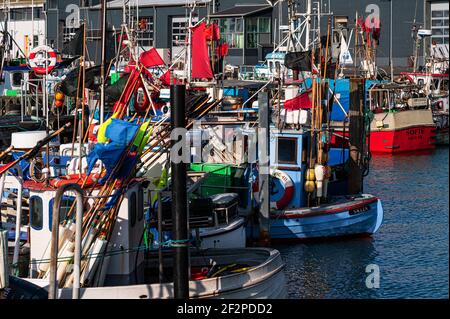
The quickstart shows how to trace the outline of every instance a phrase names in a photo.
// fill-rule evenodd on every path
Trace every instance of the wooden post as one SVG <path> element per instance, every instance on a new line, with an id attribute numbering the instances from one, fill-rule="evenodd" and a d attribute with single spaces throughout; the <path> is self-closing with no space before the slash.
<path id="1" fill-rule="evenodd" d="M 270 162 L 269 129 L 270 131 L 269 122 L 270 113 L 269 110 L 269 97 L 267 92 L 261 92 L 258 94 L 259 112 L 259 121 L 258 144 L 259 175 L 259 196 L 260 200 L 259 219 L 259 226 L 260 232 L 259 243 L 264 246 L 268 246 L 270 243 L 270 195 L 269 191 L 270 177 Z"/>
<path id="2" fill-rule="evenodd" d="M 363 179 L 362 174 L 361 162 L 363 150 L 363 146 L 365 142 L 364 113 L 364 100 L 365 80 L 362 78 L 350 78 L 350 94 L 349 117 L 350 119 L 349 128 L 349 189 L 348 187 L 349 194 L 358 194 L 362 192 Z"/>

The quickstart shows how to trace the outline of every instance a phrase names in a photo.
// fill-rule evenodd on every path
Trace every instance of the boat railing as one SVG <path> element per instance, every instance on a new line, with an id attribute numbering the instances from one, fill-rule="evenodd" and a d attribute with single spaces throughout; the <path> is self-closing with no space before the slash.
<path id="1" fill-rule="evenodd" d="M 24 116 L 32 116 L 33 112 L 35 112 L 37 118 L 39 118 L 39 110 L 41 109 L 43 113 L 40 116 L 45 117 L 47 110 L 44 109 L 45 105 L 49 107 L 52 96 L 51 92 L 57 83 L 60 82 L 60 79 L 55 79 L 49 78 L 45 81 L 42 79 L 25 79 L 21 81 L 21 93 L 20 97 L 21 101 L 21 121 L 24 121 Z M 47 103 L 44 103 L 44 95 L 42 89 L 44 86 L 44 81 L 46 84 L 46 91 Z M 40 109 L 40 102 L 43 105 Z"/>
<path id="2" fill-rule="evenodd" d="M 53 206 L 53 212 L 55 212 L 52 217 L 51 253 L 50 260 L 49 292 L 48 295 L 49 299 L 56 299 L 58 295 L 57 267 L 59 234 L 60 214 L 59 215 L 62 198 L 65 192 L 70 191 L 75 193 L 77 203 L 76 208 L 76 220 L 75 243 L 75 248 L 73 270 L 74 278 L 73 282 L 72 299 L 79 299 L 81 264 L 82 240 L 82 230 L 83 208 L 83 191 L 78 184 L 66 184 L 59 188 L 58 189 L 55 195 Z"/>
<path id="3" fill-rule="evenodd" d="M 17 164 L 17 176 L 8 171 L 3 174 L 0 179 L 0 206 L 2 205 L 3 199 L 3 194 L 6 185 L 11 189 L 17 189 L 16 208 L 15 206 L 16 212 L 15 229 L 14 248 L 13 259 L 12 263 L 13 267 L 17 266 L 19 259 L 21 231 L 22 211 L 22 204 L 23 182 L 23 172 L 21 167 Z"/>

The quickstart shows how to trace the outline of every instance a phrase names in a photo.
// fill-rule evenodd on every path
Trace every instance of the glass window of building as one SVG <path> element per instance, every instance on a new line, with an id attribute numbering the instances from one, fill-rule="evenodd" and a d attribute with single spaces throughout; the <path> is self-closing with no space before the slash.
<path id="1" fill-rule="evenodd" d="M 228 44 L 230 48 L 240 49 L 244 48 L 244 41 L 243 22 L 243 18 L 238 17 L 238 18 L 232 17 L 234 18 L 227 18 L 213 19 L 213 22 L 218 24 L 220 28 L 221 38 Z"/>
<path id="2" fill-rule="evenodd" d="M 256 48 L 259 46 L 271 46 L 271 17 L 254 17 L 246 19 L 247 27 L 247 48 Z"/>
<path id="3" fill-rule="evenodd" d="M 186 39 L 189 22 L 189 19 L 186 17 L 172 17 L 171 39 L 172 51 L 172 59 L 174 59 L 181 54 L 185 46 Z M 196 24 L 198 21 L 198 17 L 192 17 L 192 24 Z"/>
<path id="4" fill-rule="evenodd" d="M 154 46 L 153 42 L 154 40 L 154 28 L 153 17 L 149 16 L 151 17 L 140 17 L 139 19 L 138 30 L 138 41 L 139 45 L 145 48 Z"/>
<path id="5" fill-rule="evenodd" d="M 442 3 L 431 3 L 431 20 L 432 38 L 432 42 L 438 45 L 449 45 L 449 9 L 448 4 Z"/>

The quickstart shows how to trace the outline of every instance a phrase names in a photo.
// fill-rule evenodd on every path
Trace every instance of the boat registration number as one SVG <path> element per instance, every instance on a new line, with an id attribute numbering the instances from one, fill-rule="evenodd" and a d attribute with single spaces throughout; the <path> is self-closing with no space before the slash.
<path id="1" fill-rule="evenodd" d="M 352 215 L 354 215 L 366 212 L 370 210 L 370 207 L 367 205 L 364 206 L 356 209 L 350 210 L 349 214 Z"/>

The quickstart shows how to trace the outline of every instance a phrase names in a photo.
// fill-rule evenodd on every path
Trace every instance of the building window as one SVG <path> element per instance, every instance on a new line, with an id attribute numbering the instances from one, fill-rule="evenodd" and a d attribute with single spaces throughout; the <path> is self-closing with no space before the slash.
<path id="1" fill-rule="evenodd" d="M 37 7 L 33 9 L 34 13 L 34 19 L 41 19 L 42 17 L 42 8 L 38 7 Z"/>
<path id="2" fill-rule="evenodd" d="M 281 164 L 289 164 L 296 165 L 297 163 L 297 139 L 295 138 L 291 138 L 281 137 L 279 138 L 278 139 L 278 148 L 277 152 L 278 158 L 278 163 Z"/>
<path id="3" fill-rule="evenodd" d="M 41 230 L 43 226 L 43 202 L 41 198 L 36 196 L 32 196 L 29 201 L 30 217 L 30 224 L 33 229 L 37 230 Z"/>
<path id="4" fill-rule="evenodd" d="M 39 44 L 39 37 L 38 35 L 34 35 L 33 38 L 33 48 L 37 47 Z"/>
<path id="5" fill-rule="evenodd" d="M 247 33 L 247 44 L 248 48 L 256 48 L 259 46 L 271 46 L 271 17 L 253 17 L 246 20 L 247 25 L 246 29 Z"/>
<path id="6" fill-rule="evenodd" d="M 49 9 L 54 9 L 58 8 L 58 0 L 49 0 L 48 2 L 47 0 L 48 6 Z"/>
<path id="7" fill-rule="evenodd" d="M 213 19 L 212 22 L 218 24 L 220 28 L 221 37 L 229 46 L 231 48 L 241 49 L 244 48 L 244 41 L 243 22 L 243 18 L 221 18 L 219 19 Z"/>
<path id="8" fill-rule="evenodd" d="M 76 34 L 76 33 L 79 28 L 67 27 L 66 27 L 64 23 L 63 34 L 63 42 L 66 43 L 72 40 Z"/>
<path id="9" fill-rule="evenodd" d="M 180 46 L 184 46 L 186 41 L 187 32 L 189 21 L 189 19 L 185 17 L 173 17 L 172 20 L 172 46 L 175 47 Z M 198 17 L 193 17 L 192 19 L 192 23 L 194 24 L 198 21 Z"/>
<path id="10" fill-rule="evenodd" d="M 431 15 L 432 43 L 439 45 L 449 45 L 449 15 L 448 4 L 431 4 Z"/>
<path id="11" fill-rule="evenodd" d="M 143 47 L 150 47 L 154 46 L 154 28 L 153 17 L 143 17 L 139 19 L 138 30 L 137 35 L 138 33 L 138 44 Z"/>

